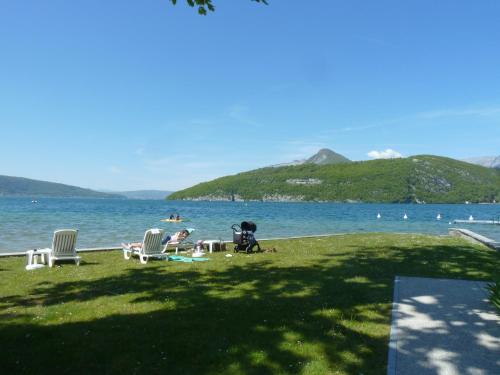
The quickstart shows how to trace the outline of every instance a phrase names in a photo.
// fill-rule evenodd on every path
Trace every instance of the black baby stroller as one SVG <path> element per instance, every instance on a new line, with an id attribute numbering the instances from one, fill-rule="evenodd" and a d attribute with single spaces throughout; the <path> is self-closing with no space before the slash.
<path id="1" fill-rule="evenodd" d="M 257 246 L 258 251 L 261 251 L 259 244 L 255 238 L 254 233 L 258 229 L 255 223 L 248 221 L 244 221 L 240 224 L 242 225 L 234 224 L 230 227 L 233 231 L 233 242 L 235 245 L 234 252 L 245 251 L 247 254 L 253 251 L 254 246 Z"/>

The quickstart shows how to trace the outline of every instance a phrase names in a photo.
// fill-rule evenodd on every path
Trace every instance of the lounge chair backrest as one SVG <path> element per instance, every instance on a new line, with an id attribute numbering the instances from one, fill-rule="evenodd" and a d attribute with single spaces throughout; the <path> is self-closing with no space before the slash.
<path id="1" fill-rule="evenodd" d="M 78 231 L 76 230 L 56 230 L 54 234 L 52 245 L 52 251 L 55 256 L 73 256 L 77 254 L 75 248 Z"/>
<path id="2" fill-rule="evenodd" d="M 164 231 L 159 229 L 148 229 L 145 233 L 142 250 L 143 254 L 158 254 L 162 252 L 162 240 Z"/>

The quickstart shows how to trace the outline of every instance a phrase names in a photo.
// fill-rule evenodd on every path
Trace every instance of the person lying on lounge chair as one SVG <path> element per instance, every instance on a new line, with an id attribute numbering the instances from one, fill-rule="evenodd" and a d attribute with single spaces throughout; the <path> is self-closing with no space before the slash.
<path id="1" fill-rule="evenodd" d="M 191 232 L 189 229 L 184 229 L 180 231 L 171 236 L 169 235 L 165 236 L 165 237 L 162 241 L 162 245 L 168 244 L 166 243 L 169 242 L 179 242 L 183 240 L 189 236 Z"/>
<path id="2" fill-rule="evenodd" d="M 193 230 L 191 229 L 184 229 L 172 235 L 168 235 L 164 237 L 162 241 L 162 245 L 164 245 L 168 243 L 169 242 L 179 242 L 183 240 L 188 237 Z M 136 242 L 134 243 L 122 243 L 122 247 L 127 249 L 134 248 L 139 248 L 143 247 L 141 242 Z"/>

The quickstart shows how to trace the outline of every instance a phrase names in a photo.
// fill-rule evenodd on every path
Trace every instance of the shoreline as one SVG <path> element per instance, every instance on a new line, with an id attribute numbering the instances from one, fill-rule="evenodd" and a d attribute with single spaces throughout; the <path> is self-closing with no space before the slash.
<path id="1" fill-rule="evenodd" d="M 490 205 L 495 206 L 500 205 L 500 202 L 473 202 L 469 201 L 451 202 L 435 202 L 411 201 L 391 202 L 369 201 L 365 201 L 353 199 L 339 200 L 316 200 L 294 199 L 284 199 L 280 200 L 276 199 L 237 199 L 219 198 L 205 199 L 205 197 L 195 198 L 171 199 L 167 197 L 164 201 L 169 202 L 200 202 L 211 203 L 215 202 L 220 203 L 220 202 L 227 203 L 304 203 L 337 204 L 364 204 L 369 205 L 373 204 L 402 205 L 414 206 L 427 205 L 431 206 L 434 205 L 465 205 L 469 206 L 478 205 Z"/>
<path id="2" fill-rule="evenodd" d="M 500 206 L 500 202 L 480 202 L 468 201 L 450 202 L 402 201 L 366 201 L 354 199 L 338 200 L 317 200 L 295 199 L 233 199 L 224 198 L 202 199 L 205 197 L 196 198 L 170 199 L 170 197 L 150 199 L 146 198 L 108 197 L 65 196 L 33 195 L 0 195 L 0 199 L 25 199 L 30 201 L 34 199 L 61 200 L 101 200 L 124 201 L 143 201 L 174 202 L 198 202 L 211 203 L 215 202 L 230 203 L 291 203 L 332 204 L 388 205 L 409 205 L 407 206 L 420 205 L 489 205 Z"/>
<path id="3" fill-rule="evenodd" d="M 459 228 L 449 228 L 449 236 L 464 238 L 469 241 L 475 243 L 479 243 L 484 245 L 495 250 L 500 251 L 500 243 L 487 237 L 474 232 L 467 229 Z"/>
<path id="4" fill-rule="evenodd" d="M 455 228 L 450 228 L 449 233 L 447 234 L 432 234 L 413 232 L 348 232 L 310 235 L 282 237 L 264 238 L 257 238 L 258 242 L 267 241 L 279 241 L 315 238 L 322 238 L 339 236 L 360 235 L 373 235 L 377 234 L 396 235 L 413 236 L 448 237 L 458 236 L 459 237 L 467 238 L 477 243 L 481 243 L 491 248 L 499 250 L 500 248 L 500 244 L 490 239 L 465 229 Z M 117 247 L 109 246 L 110 247 L 87 248 L 76 249 L 77 253 L 96 252 L 118 251 L 123 249 L 121 247 Z M 29 249 L 24 251 L 6 252 L 0 252 L 0 258 L 25 256 Z M 226 244 L 232 244 L 232 240 L 223 240 L 222 242 Z M 497 245 L 499 247 L 491 247 L 492 243 Z"/>

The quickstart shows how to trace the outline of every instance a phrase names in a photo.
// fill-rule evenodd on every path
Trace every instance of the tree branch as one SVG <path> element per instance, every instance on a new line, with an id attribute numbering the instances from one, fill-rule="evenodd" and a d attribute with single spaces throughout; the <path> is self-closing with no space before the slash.
<path id="1" fill-rule="evenodd" d="M 187 4 L 191 7 L 197 7 L 199 15 L 207 15 L 208 10 L 209 11 L 211 12 L 215 11 L 215 7 L 212 0 L 186 0 Z M 268 0 L 250 0 L 259 3 L 264 3 L 262 4 L 268 5 Z M 177 5 L 177 0 L 170 0 L 170 1 L 173 5 Z"/>

